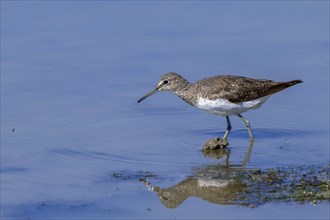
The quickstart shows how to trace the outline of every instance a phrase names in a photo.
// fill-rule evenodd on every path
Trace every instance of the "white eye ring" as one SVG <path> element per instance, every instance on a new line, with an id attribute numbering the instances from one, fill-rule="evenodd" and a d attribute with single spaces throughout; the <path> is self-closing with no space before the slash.
<path id="1" fill-rule="evenodd" d="M 162 81 L 165 83 L 163 84 L 168 84 L 169 81 L 167 80 Z"/>

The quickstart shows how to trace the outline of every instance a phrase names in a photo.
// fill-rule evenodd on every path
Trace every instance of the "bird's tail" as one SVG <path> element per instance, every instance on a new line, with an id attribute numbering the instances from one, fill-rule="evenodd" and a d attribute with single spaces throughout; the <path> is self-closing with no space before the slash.
<path id="1" fill-rule="evenodd" d="M 288 87 L 298 84 L 304 82 L 301 80 L 291 80 L 293 81 L 285 82 L 285 83 L 287 86 Z"/>
<path id="2" fill-rule="evenodd" d="M 269 94 L 272 94 L 280 91 L 292 86 L 303 82 L 302 80 L 291 80 L 293 81 L 283 82 L 277 82 L 271 86 L 271 87 L 268 91 Z"/>

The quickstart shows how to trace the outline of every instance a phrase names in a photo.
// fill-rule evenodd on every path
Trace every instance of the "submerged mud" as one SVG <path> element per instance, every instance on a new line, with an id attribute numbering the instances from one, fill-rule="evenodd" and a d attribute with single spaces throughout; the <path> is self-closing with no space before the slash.
<path id="1" fill-rule="evenodd" d="M 131 180 L 138 176 L 135 180 L 144 183 L 148 190 L 156 193 L 159 197 L 161 203 L 168 208 L 175 208 L 181 205 L 184 201 L 190 197 L 196 197 L 215 204 L 224 205 L 235 205 L 252 207 L 257 207 L 266 203 L 272 202 L 281 203 L 307 203 L 316 204 L 323 201 L 330 202 L 330 182 L 329 178 L 330 172 L 330 164 L 324 165 L 287 167 L 279 167 L 275 169 L 247 169 L 240 167 L 229 167 L 221 165 L 211 165 L 195 169 L 191 175 L 180 182 L 168 188 L 162 188 L 158 186 L 152 185 L 153 179 L 163 179 L 150 172 L 139 172 L 130 176 L 117 175 L 118 173 L 114 173 L 113 178 L 118 178 L 122 180 Z"/>
<path id="2" fill-rule="evenodd" d="M 211 150 L 222 149 L 226 148 L 229 144 L 226 139 L 220 138 L 222 137 L 216 137 L 218 138 L 213 138 L 206 141 L 203 146 L 203 151 L 207 151 Z"/>
<path id="3" fill-rule="evenodd" d="M 246 184 L 246 188 L 243 192 L 239 194 L 237 201 L 248 201 L 252 205 L 260 205 L 264 203 L 273 201 L 276 202 L 286 202 L 305 203 L 307 202 L 315 204 L 324 200 L 330 201 L 330 187 L 329 174 L 330 166 L 329 164 L 325 166 L 300 166 L 292 168 L 282 168 L 263 170 L 254 170 L 242 172 L 239 172 L 236 177 L 237 181 L 241 181 Z"/>

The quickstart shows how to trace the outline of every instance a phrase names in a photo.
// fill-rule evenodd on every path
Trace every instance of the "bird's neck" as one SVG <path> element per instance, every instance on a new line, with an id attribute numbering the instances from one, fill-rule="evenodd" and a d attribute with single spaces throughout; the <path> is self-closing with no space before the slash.
<path id="1" fill-rule="evenodd" d="M 194 84 L 191 83 L 186 80 L 187 79 L 182 78 L 182 81 L 180 81 L 180 86 L 176 87 L 178 88 L 172 91 L 172 92 L 182 99 L 186 102 L 190 104 L 190 105 L 194 105 L 195 96 L 194 94 L 196 93 L 190 92 L 190 91 Z"/>

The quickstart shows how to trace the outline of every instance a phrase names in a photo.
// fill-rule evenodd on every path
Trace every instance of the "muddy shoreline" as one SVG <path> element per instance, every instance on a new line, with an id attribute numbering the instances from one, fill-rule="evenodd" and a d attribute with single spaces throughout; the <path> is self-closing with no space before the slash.
<path id="1" fill-rule="evenodd" d="M 222 205 L 236 205 L 254 208 L 270 202 L 281 203 L 303 204 L 308 203 L 315 205 L 322 202 L 330 202 L 330 182 L 329 178 L 330 172 L 330 164 L 321 165 L 307 166 L 302 165 L 289 167 L 279 167 L 272 169 L 248 169 L 237 167 L 227 167 L 223 165 L 210 165 L 203 167 L 194 169 L 192 174 L 177 184 L 166 188 L 162 188 L 151 183 L 162 178 L 148 171 L 139 171 L 135 173 L 122 171 L 112 173 L 112 178 L 121 181 L 140 181 L 151 191 L 157 194 L 162 204 L 168 208 L 178 208 L 188 197 L 196 197 L 211 203 Z"/>

